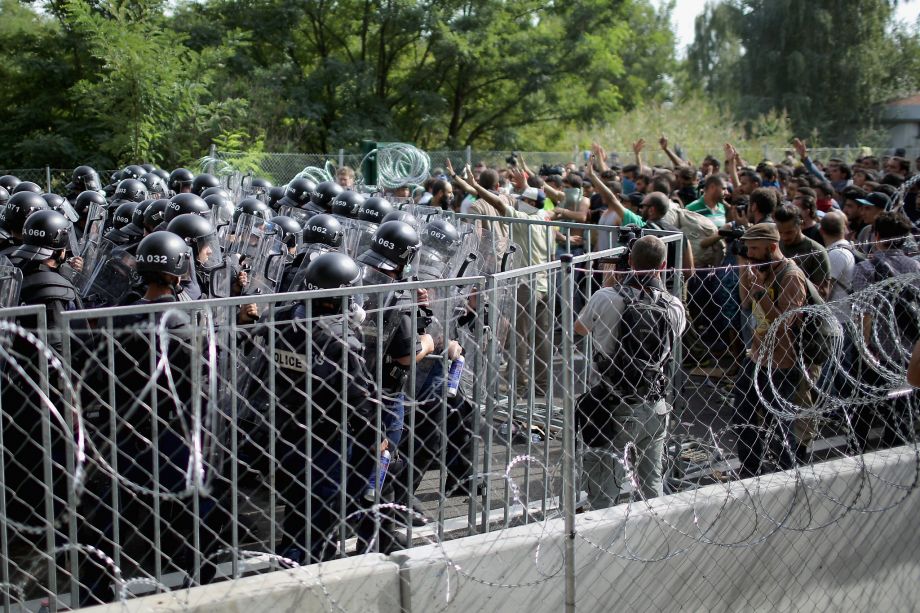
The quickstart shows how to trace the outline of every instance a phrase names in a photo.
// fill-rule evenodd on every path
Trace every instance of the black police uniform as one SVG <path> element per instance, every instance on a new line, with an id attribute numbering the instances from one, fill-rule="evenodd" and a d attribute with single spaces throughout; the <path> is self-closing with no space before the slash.
<path id="1" fill-rule="evenodd" d="M 163 494 L 175 494 L 186 490 L 191 453 L 189 440 L 192 426 L 192 373 L 195 368 L 201 369 L 201 380 L 205 382 L 207 374 L 189 331 L 189 315 L 179 311 L 170 311 L 156 316 L 156 327 L 164 325 L 169 338 L 166 344 L 151 329 L 149 315 L 120 316 L 113 319 L 115 356 L 114 363 L 116 431 L 110 432 L 108 409 L 97 406 L 87 414 L 88 428 L 103 456 L 108 458 L 113 444 L 117 455 L 117 471 L 128 483 Z M 194 493 L 182 498 L 160 498 L 158 515 L 154 515 L 155 495 L 147 491 L 142 492 L 121 483 L 115 486 L 110 476 L 101 475 L 87 487 L 94 494 L 84 497 L 86 518 L 81 542 L 95 545 L 111 556 L 115 520 L 120 523 L 120 546 L 122 554 L 152 573 L 155 553 L 150 545 L 154 538 L 155 522 L 160 521 L 160 548 L 164 573 L 176 571 L 186 573 L 186 586 L 192 581 L 194 551 L 192 547 L 195 530 L 201 530 L 202 567 L 198 582 L 207 583 L 214 575 L 213 561 L 206 563 L 207 556 L 218 548 L 215 501 L 211 497 L 198 496 L 199 516 L 194 515 Z M 81 570 L 81 605 L 112 601 L 111 578 L 104 569 L 95 564 L 84 564 Z M 167 362 L 156 380 L 155 389 L 151 385 L 152 367 L 167 350 Z M 141 298 L 134 305 L 177 302 L 176 296 L 168 296 L 153 302 Z M 119 489 L 119 509 L 110 508 L 113 486 Z M 106 364 L 107 353 L 95 358 Z M 205 472 L 215 471 L 218 467 L 204 466 Z M 101 389 L 107 389 L 109 383 L 100 381 Z"/>
<path id="2" fill-rule="evenodd" d="M 327 316 L 310 323 L 305 320 L 306 311 L 302 303 L 277 310 L 273 324 L 264 323 L 257 333 L 250 387 L 257 390 L 246 397 L 267 425 L 269 359 L 275 362 L 275 431 L 261 434 L 277 437 L 276 454 L 279 460 L 276 480 L 279 497 L 285 506 L 285 515 L 278 553 L 299 563 L 311 563 L 331 558 L 336 534 L 337 518 L 343 518 L 352 508 L 340 506 L 343 468 L 348 501 L 356 500 L 375 466 L 376 454 L 372 453 L 377 437 L 373 427 L 377 390 L 364 359 L 364 346 L 359 335 L 349 326 L 343 326 L 341 317 Z M 275 329 L 274 355 L 269 355 L 266 339 L 269 324 Z M 312 361 L 308 361 L 308 343 L 312 345 Z M 308 381 L 312 384 L 312 394 L 307 397 Z M 308 498 L 310 503 L 310 516 L 306 516 Z"/>

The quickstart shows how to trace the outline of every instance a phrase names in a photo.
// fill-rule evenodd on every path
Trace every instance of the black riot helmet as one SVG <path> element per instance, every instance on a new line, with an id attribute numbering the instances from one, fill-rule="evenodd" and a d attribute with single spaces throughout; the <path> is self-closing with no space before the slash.
<path id="1" fill-rule="evenodd" d="M 357 261 L 381 270 L 396 272 L 399 277 L 405 270 L 406 266 L 413 260 L 420 247 L 420 242 L 418 234 L 412 226 L 402 221 L 390 221 L 381 224 L 375 232 L 371 240 L 370 247 L 363 253 L 358 256 Z"/>
<path id="2" fill-rule="evenodd" d="M 100 190 L 102 186 L 99 174 L 91 167 L 87 165 L 81 165 L 74 169 L 71 180 L 66 187 L 68 193 L 77 194 L 87 190 Z"/>
<path id="3" fill-rule="evenodd" d="M 13 175 L 4 175 L 0 177 L 0 187 L 4 188 L 12 195 L 15 188 L 21 181 L 19 178 Z"/>
<path id="4" fill-rule="evenodd" d="M 181 277 L 190 271 L 191 249 L 182 238 L 171 232 L 165 231 L 156 231 L 141 240 L 136 251 L 137 273 L 157 273 L 168 274 Z"/>
<path id="5" fill-rule="evenodd" d="M 255 196 L 261 196 L 266 195 L 273 185 L 269 180 L 261 177 L 252 177 L 244 193 Z"/>
<path id="6" fill-rule="evenodd" d="M 137 208 L 139 203 L 129 202 L 124 202 L 117 207 L 112 217 L 112 227 L 116 229 L 120 229 L 131 223 L 134 214 Z"/>
<path id="7" fill-rule="evenodd" d="M 144 176 L 147 172 L 142 166 L 138 165 L 129 165 L 122 169 L 121 173 L 121 180 L 130 179 L 139 179 Z"/>
<path id="8" fill-rule="evenodd" d="M 191 191 L 192 193 L 200 196 L 205 190 L 211 187 L 219 187 L 220 183 L 216 176 L 207 173 L 203 173 L 196 176 L 195 177 L 192 183 Z"/>
<path id="9" fill-rule="evenodd" d="M 16 193 L 12 195 L 0 214 L 0 224 L 8 231 L 14 234 L 20 234 L 27 219 L 30 215 L 37 211 L 48 210 L 49 208 L 46 202 L 40 195 L 28 191 Z"/>
<path id="10" fill-rule="evenodd" d="M 214 233 L 215 229 L 209 220 L 198 215 L 192 214 L 184 214 L 176 217 L 168 223 L 167 230 L 176 234 L 184 239 L 188 240 L 200 238 Z"/>
<path id="11" fill-rule="evenodd" d="M 150 163 L 143 163 L 145 164 L 140 164 L 140 167 L 146 171 L 147 173 L 151 173 L 155 171 L 157 169 L 155 165 Z"/>
<path id="12" fill-rule="evenodd" d="M 280 206 L 289 206 L 297 208 L 301 208 L 310 202 L 313 193 L 317 186 L 313 181 L 302 177 L 293 179 L 285 188 L 284 195 L 277 203 Z"/>
<path id="13" fill-rule="evenodd" d="M 271 218 L 269 221 L 277 226 L 280 231 L 280 237 L 283 243 L 288 247 L 296 246 L 302 234 L 302 227 L 293 217 L 278 215 Z"/>
<path id="14" fill-rule="evenodd" d="M 64 197 L 57 194 L 51 193 L 43 193 L 41 195 L 48 205 L 50 209 L 54 210 L 58 210 L 65 199 Z"/>
<path id="15" fill-rule="evenodd" d="M 327 212 L 331 212 L 333 200 L 341 194 L 344 190 L 339 184 L 332 181 L 325 181 L 318 184 L 313 191 L 310 199 L 313 204 Z"/>
<path id="16" fill-rule="evenodd" d="M 304 244 L 323 244 L 337 248 L 342 244 L 344 233 L 341 223 L 333 216 L 329 214 L 319 214 L 311 217 L 304 223 L 303 232 L 303 240 Z"/>
<path id="17" fill-rule="evenodd" d="M 268 189 L 267 203 L 272 210 L 277 210 L 279 207 L 279 202 L 285 195 L 286 187 L 282 186 L 274 186 Z"/>
<path id="18" fill-rule="evenodd" d="M 209 220 L 198 215 L 190 214 L 184 214 L 176 217 L 169 222 L 167 230 L 181 237 L 193 250 L 196 257 L 197 265 L 203 270 L 212 270 L 220 266 L 223 262 L 220 245 L 215 228 Z"/>
<path id="19" fill-rule="evenodd" d="M 151 233 L 164 222 L 165 213 L 169 205 L 170 201 L 166 199 L 158 199 L 149 204 L 144 211 L 143 216 L 143 228 Z"/>
<path id="20" fill-rule="evenodd" d="M 160 168 L 155 168 L 149 172 L 158 176 L 159 176 L 168 187 L 170 175 L 171 174 Z"/>
<path id="21" fill-rule="evenodd" d="M 331 212 L 334 214 L 344 218 L 355 218 L 360 207 L 365 202 L 365 197 L 358 193 L 350 190 L 346 190 L 336 196 L 331 205 Z"/>
<path id="22" fill-rule="evenodd" d="M 273 211 L 264 202 L 252 197 L 241 200 L 238 204 L 234 213 L 234 222 L 238 221 L 241 215 L 247 214 L 267 220 L 272 216 Z"/>
<path id="23" fill-rule="evenodd" d="M 144 226 L 143 221 L 145 211 L 154 200 L 149 199 L 137 204 L 132 215 L 131 224 L 137 228 L 143 230 Z"/>
<path id="24" fill-rule="evenodd" d="M 74 203 L 74 207 L 78 214 L 85 216 L 92 204 L 97 204 L 104 207 L 106 203 L 105 197 L 97 191 L 88 190 L 83 192 L 78 195 Z"/>
<path id="25" fill-rule="evenodd" d="M 23 227 L 23 244 L 10 254 L 11 258 L 31 261 L 40 260 L 45 260 L 53 256 L 55 251 L 64 250 L 70 246 L 70 234 L 73 230 L 72 223 L 63 215 L 53 210 L 40 210 L 29 216 Z"/>
<path id="26" fill-rule="evenodd" d="M 215 194 L 220 195 L 228 199 L 232 200 L 232 195 L 225 189 L 216 185 L 215 187 L 209 187 L 203 191 L 200 195 L 204 200 L 209 196 Z"/>
<path id="27" fill-rule="evenodd" d="M 352 258 L 340 252 L 328 252 L 317 255 L 308 265 L 304 279 L 306 290 L 332 289 L 355 286 L 360 280 L 362 275 L 359 267 Z"/>
<path id="28" fill-rule="evenodd" d="M 9 200 L 10 196 L 9 192 L 4 187 L 0 186 L 0 206 L 5 206 L 6 202 Z"/>
<path id="29" fill-rule="evenodd" d="M 456 252 L 461 240 L 460 234 L 456 227 L 450 222 L 442 218 L 435 218 L 427 223 L 422 229 L 420 233 L 420 239 L 424 247 L 429 248 L 446 258 L 450 257 Z"/>
<path id="30" fill-rule="evenodd" d="M 120 180 L 113 196 L 113 202 L 140 202 L 148 198 L 147 187 L 140 181 L 136 179 L 128 178 Z"/>
<path id="31" fill-rule="evenodd" d="M 176 195 L 171 198 L 165 212 L 163 221 L 168 224 L 171 220 L 180 215 L 185 214 L 195 214 L 205 216 L 209 214 L 210 210 L 206 202 L 197 195 L 189 193 L 182 193 Z"/>
<path id="32" fill-rule="evenodd" d="M 194 174 L 189 170 L 185 168 L 177 168 L 170 173 L 167 184 L 169 190 L 175 194 L 190 192 L 194 179 Z"/>
<path id="33" fill-rule="evenodd" d="M 46 202 L 50 209 L 58 212 L 64 215 L 72 222 L 76 222 L 79 218 L 79 216 L 66 198 L 57 194 L 51 193 L 46 193 L 41 196 Z"/>
<path id="34" fill-rule="evenodd" d="M 419 228 L 419 222 L 417 218 L 407 211 L 397 209 L 390 212 L 385 215 L 381 223 L 385 223 L 389 221 L 401 221 L 410 225 L 414 228 Z"/>
<path id="35" fill-rule="evenodd" d="M 389 202 L 382 198 L 378 197 L 371 197 L 366 199 L 359 207 L 357 213 L 357 219 L 363 221 L 380 224 L 387 214 L 394 210 L 393 206 Z"/>
<path id="36" fill-rule="evenodd" d="M 168 196 L 168 188 L 165 181 L 158 175 L 151 172 L 144 175 L 138 180 L 145 185 L 149 196 L 152 198 L 159 198 Z"/>
<path id="37" fill-rule="evenodd" d="M 24 192 L 28 192 L 38 194 L 42 194 L 44 190 L 37 184 L 33 182 L 29 181 L 24 181 L 17 184 L 12 191 L 11 194 L 12 195 Z"/>

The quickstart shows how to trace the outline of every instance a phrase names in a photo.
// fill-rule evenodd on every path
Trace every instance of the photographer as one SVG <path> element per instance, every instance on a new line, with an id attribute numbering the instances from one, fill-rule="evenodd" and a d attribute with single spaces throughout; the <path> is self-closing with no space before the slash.
<path id="1" fill-rule="evenodd" d="M 666 395 L 672 347 L 686 327 L 686 316 L 680 300 L 668 294 L 661 283 L 660 275 L 666 264 L 666 245 L 656 236 L 643 236 L 632 244 L 628 261 L 632 272 L 617 286 L 604 288 L 594 293 L 575 323 L 574 330 L 579 335 L 591 334 L 595 342 L 594 363 L 601 381 L 577 401 L 577 420 L 585 449 L 583 464 L 591 508 L 598 509 L 615 505 L 625 479 L 621 458 L 629 458 L 629 470 L 635 470 L 643 499 L 662 494 L 662 459 L 664 447 L 665 417 L 670 409 Z"/>

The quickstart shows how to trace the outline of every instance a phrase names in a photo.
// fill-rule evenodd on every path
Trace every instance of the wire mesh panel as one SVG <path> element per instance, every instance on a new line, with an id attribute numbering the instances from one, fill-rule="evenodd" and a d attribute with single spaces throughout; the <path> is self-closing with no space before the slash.
<path id="1" fill-rule="evenodd" d="M 915 495 L 917 400 L 904 384 L 906 366 L 917 339 L 920 275 L 866 276 L 850 295 L 829 302 L 813 296 L 800 257 L 776 262 L 771 279 L 759 264 L 683 269 L 683 235 L 520 218 L 452 215 L 472 254 L 469 275 L 397 283 L 382 279 L 354 288 L 64 312 L 62 326 L 49 330 L 42 307 L 0 311 L 2 478 L 0 541 L 4 609 L 12 611 L 85 606 L 318 563 L 322 602 L 337 608 L 321 572 L 340 558 L 371 552 L 423 551 L 454 580 L 439 585 L 437 611 L 459 604 L 454 583 L 518 596 L 535 587 L 592 607 L 615 594 L 631 598 L 629 586 L 593 573 L 600 567 L 624 565 L 624 577 L 652 564 L 747 564 L 784 543 L 768 598 L 795 609 L 776 592 L 804 581 L 793 569 L 814 566 L 817 555 L 801 544 L 820 532 L 839 539 L 838 530 L 874 530 Z M 447 553 L 446 542 L 471 535 L 495 545 L 494 555 L 467 562 Z M 653 600 L 659 606 L 708 607 L 715 579 L 708 586 Z M 528 533 L 528 551 L 512 557 L 496 544 L 521 538 Z M 618 528 L 600 535 L 584 522 L 608 520 L 618 512 Z M 253 323 L 239 316 L 250 304 L 260 316 Z M 395 610 L 406 604 L 396 599 L 381 605 Z M 576 521 L 576 511 L 597 511 Z"/>

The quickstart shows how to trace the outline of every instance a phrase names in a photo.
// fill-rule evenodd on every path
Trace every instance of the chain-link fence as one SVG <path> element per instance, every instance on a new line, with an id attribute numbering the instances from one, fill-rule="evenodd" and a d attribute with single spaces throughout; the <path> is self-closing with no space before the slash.
<path id="1" fill-rule="evenodd" d="M 71 181 L 74 169 L 61 169 L 46 167 L 45 168 L 15 169 L 0 169 L 0 176 L 7 175 L 15 176 L 23 182 L 27 181 L 35 183 L 48 193 L 57 193 L 62 194 L 66 192 L 66 185 Z M 100 170 L 99 173 L 105 185 L 116 170 Z"/>
<path id="2" fill-rule="evenodd" d="M 717 566 L 727 550 L 738 566 L 772 554 L 770 593 L 809 584 L 796 570 L 821 564 L 808 539 L 853 539 L 881 528 L 916 498 L 916 397 L 904 387 L 905 369 L 916 333 L 918 274 L 875 279 L 830 304 L 809 303 L 797 266 L 770 280 L 759 266 L 683 269 L 684 239 L 679 233 L 650 231 L 662 240 L 635 242 L 628 229 L 515 218 L 452 215 L 475 258 L 465 277 L 310 292 L 63 312 L 61 328 L 48 329 L 41 306 L 1 311 L 2 383 L 0 573 L 5 611 L 51 609 L 119 600 L 319 562 L 316 582 L 321 606 L 347 610 L 327 588 L 335 559 L 367 552 L 389 553 L 411 547 L 442 570 L 429 611 L 459 607 L 458 588 L 527 599 L 528 589 L 565 594 L 565 602 L 627 596 L 637 607 L 699 609 L 714 601 L 724 609 L 765 606 L 732 600 L 724 591 L 743 591 L 745 578 L 724 569 L 721 580 L 683 569 L 689 588 L 644 602 L 609 576 L 588 580 L 598 566 L 625 565 L 629 572 L 699 556 Z M 598 522 L 607 506 L 630 501 L 617 529 L 599 538 L 575 513 L 593 509 Z M 444 549 L 454 538 L 495 533 L 494 549 L 462 562 Z M 512 558 L 498 552 L 500 539 L 521 538 L 519 529 L 531 531 L 526 550 Z M 872 451 L 908 446 L 886 461 L 914 467 L 893 476 Z M 809 602 L 769 601 L 799 610 L 836 598 L 828 585 Z M 872 575 L 874 562 L 848 559 L 850 580 Z M 371 596 L 378 610 L 399 610 L 403 603 L 397 595 Z M 895 566 L 887 580 L 913 583 L 912 566 Z M 240 323 L 240 309 L 254 303 L 262 318 L 255 324 Z M 634 277 L 625 273 L 656 256 L 667 263 Z M 841 607 L 864 602 L 868 592 L 848 592 L 836 600 Z M 888 541 L 894 556 L 909 556 L 910 541 Z M 564 516 L 568 538 L 549 537 Z M 768 499 L 772 487 L 790 494 Z"/>
<path id="3" fill-rule="evenodd" d="M 277 184 L 284 184 L 299 173 L 310 167 L 321 169 L 332 175 L 338 167 L 347 166 L 360 171 L 364 155 L 340 152 L 324 154 L 218 152 L 212 157 L 205 158 L 203 169 L 224 174 L 235 172 L 252 172 L 256 175 L 265 177 Z M 550 152 L 487 151 L 469 148 L 465 150 L 440 150 L 427 152 L 430 170 L 444 169 L 448 158 L 457 170 L 468 164 L 474 166 L 480 163 L 496 168 L 507 167 L 513 153 L 517 156 L 517 163 L 522 159 L 534 171 L 545 165 L 550 167 L 563 166 L 572 162 L 581 165 L 585 164 L 587 151 Z M 832 159 L 839 159 L 849 164 L 866 155 L 884 156 L 892 154 L 893 150 L 880 150 L 867 147 L 854 146 L 830 148 L 809 148 L 811 159 L 826 163 Z M 742 157 L 752 165 L 764 160 L 780 163 L 788 159 L 794 164 L 798 163 L 794 149 L 789 145 L 750 147 L 739 144 L 737 148 Z M 643 163 L 671 168 L 672 162 L 662 150 L 650 144 L 642 152 Z M 609 151 L 610 161 L 623 165 L 635 163 L 635 156 L 628 146 L 622 149 Z M 920 157 L 920 147 L 905 149 L 906 160 L 914 160 Z M 722 151 L 710 151 L 718 159 L 722 159 Z M 696 164 L 702 162 L 701 158 L 692 160 Z"/>

